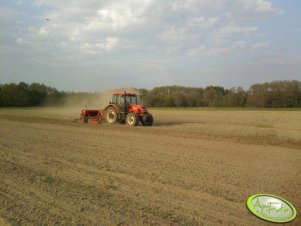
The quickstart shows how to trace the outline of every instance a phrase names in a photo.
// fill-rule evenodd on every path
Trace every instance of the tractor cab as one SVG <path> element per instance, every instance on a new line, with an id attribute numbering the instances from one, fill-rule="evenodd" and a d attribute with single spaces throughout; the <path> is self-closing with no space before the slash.
<path id="1" fill-rule="evenodd" d="M 113 93 L 111 104 L 115 104 L 121 109 L 123 109 L 125 107 L 129 107 L 131 105 L 137 105 L 138 103 L 138 101 L 137 94 L 133 93 L 120 92 L 117 92 Z"/>

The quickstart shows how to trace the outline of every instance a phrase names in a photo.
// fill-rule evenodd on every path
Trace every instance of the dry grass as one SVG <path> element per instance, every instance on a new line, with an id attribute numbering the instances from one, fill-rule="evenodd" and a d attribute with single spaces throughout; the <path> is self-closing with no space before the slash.
<path id="1" fill-rule="evenodd" d="M 301 147 L 301 123 L 297 123 L 301 121 L 301 111 L 256 111 L 254 110 L 246 111 L 229 110 L 225 111 L 221 110 L 185 111 L 160 111 L 159 109 L 158 114 L 160 116 L 157 120 L 157 125 L 172 125 L 185 133 L 198 135 L 202 134 L 220 138 L 228 138 L 243 142 L 251 143 L 272 144 L 290 146 Z"/>
<path id="2" fill-rule="evenodd" d="M 256 193 L 269 193 L 281 196 L 292 202 L 300 210 L 301 184 L 300 122 L 301 111 L 239 111 L 205 110 L 199 111 L 173 110 L 152 110 L 156 124 L 152 127 L 139 127 L 133 128 L 123 125 L 110 126 L 105 124 L 95 125 L 78 123 L 75 119 L 80 115 L 78 109 L 36 108 L 32 109 L 0 109 L 0 204 L 0 219 L 13 225 L 270 225 L 250 214 L 245 206 L 246 199 Z M 300 225 L 300 220 L 298 216 L 290 225 Z"/>

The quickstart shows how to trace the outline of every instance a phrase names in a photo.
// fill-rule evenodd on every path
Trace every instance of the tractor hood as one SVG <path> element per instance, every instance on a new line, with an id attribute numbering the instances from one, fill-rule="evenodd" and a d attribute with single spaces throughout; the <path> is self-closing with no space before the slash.
<path id="1" fill-rule="evenodd" d="M 135 104 L 131 104 L 129 108 L 129 111 L 132 112 L 137 113 L 135 114 L 140 114 L 147 113 L 147 109 L 143 107 L 140 105 Z"/>

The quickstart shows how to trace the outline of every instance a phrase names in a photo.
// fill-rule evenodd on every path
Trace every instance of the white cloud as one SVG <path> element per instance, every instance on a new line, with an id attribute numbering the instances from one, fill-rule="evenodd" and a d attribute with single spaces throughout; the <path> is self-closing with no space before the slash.
<path id="1" fill-rule="evenodd" d="M 49 38 L 46 43 L 53 45 L 57 45 L 57 48 L 67 48 L 82 52 L 82 54 L 93 54 L 99 51 L 110 51 L 117 47 L 120 40 L 125 39 L 133 32 L 137 32 L 139 28 L 151 14 L 149 10 L 153 5 L 153 1 L 149 0 L 142 1 L 140 0 L 112 1 L 95 2 L 79 1 L 58 1 L 36 0 L 35 7 L 47 7 L 50 9 L 41 16 L 42 25 L 27 28 L 28 33 L 20 37 L 26 43 L 30 43 L 33 45 L 40 45 L 39 41 L 43 41 L 45 45 L 45 38 Z M 63 52 L 69 52 L 67 49 Z M 63 45 L 60 43 L 66 43 Z"/>
<path id="2" fill-rule="evenodd" d="M 45 36 L 46 36 L 50 33 L 49 32 L 45 27 L 41 27 L 38 32 L 38 35 Z"/>
<path id="3" fill-rule="evenodd" d="M 223 36 L 230 36 L 234 34 L 243 35 L 248 35 L 252 33 L 253 33 L 258 30 L 258 27 L 252 26 L 254 27 L 245 27 L 231 26 L 227 26 L 225 27 L 224 27 L 219 30 L 219 34 Z"/>
<path id="4" fill-rule="evenodd" d="M 187 27 L 204 28 L 209 28 L 215 26 L 218 22 L 220 18 L 215 16 L 216 17 L 207 17 L 209 18 L 201 17 L 193 17 L 186 20 L 186 25 Z"/>
<path id="5" fill-rule="evenodd" d="M 284 11 L 277 9 L 276 9 L 272 7 L 272 3 L 268 1 L 262 0 L 255 0 L 257 1 L 252 1 L 254 2 L 256 11 L 261 12 L 268 12 L 281 13 Z"/>
<path id="6" fill-rule="evenodd" d="M 258 43 L 254 44 L 251 46 L 253 50 L 254 49 L 267 47 L 271 44 L 267 42 L 262 42 L 264 43 Z"/>
<path id="7" fill-rule="evenodd" d="M 232 49 L 228 47 L 210 47 L 203 45 L 195 48 L 193 48 L 187 51 L 188 56 L 196 57 L 213 56 L 221 56 L 227 53 Z"/>
<path id="8" fill-rule="evenodd" d="M 282 13 L 282 11 L 278 9 L 274 8 L 271 2 L 266 0 L 178 0 L 176 1 L 172 1 L 171 6 L 171 10 L 179 12 L 190 12 L 194 13 L 205 12 L 209 12 L 209 13 L 222 11 L 229 11 L 233 15 L 241 15 L 239 16 L 247 15 L 247 16 L 268 13 Z"/>
<path id="9" fill-rule="evenodd" d="M 253 15 L 272 14 L 277 11 L 269 1 L 261 0 L 179 0 L 158 2 L 154 0 L 129 0 L 119 1 L 115 0 L 97 1 L 78 1 L 68 0 L 64 1 L 54 0 L 34 0 L 34 8 L 43 8 L 44 13 L 37 17 L 38 23 L 29 25 L 24 33 L 15 39 L 19 45 L 29 46 L 40 54 L 53 51 L 54 60 L 58 59 L 60 54 L 61 59 L 85 58 L 89 55 L 97 57 L 101 53 L 116 54 L 141 55 L 145 54 L 150 56 L 158 54 L 176 55 L 188 57 L 201 57 L 221 56 L 239 51 L 253 51 L 270 45 L 263 37 L 259 40 L 252 40 L 260 31 L 260 27 L 251 20 L 248 24 L 241 22 L 241 15 Z"/>
<path id="10" fill-rule="evenodd" d="M 70 0 L 62 1 L 56 0 L 52 1 L 44 0 L 35 0 L 36 7 L 47 7 L 50 9 L 41 16 L 42 24 L 36 27 L 29 29 L 29 33 L 20 38 L 24 40 L 31 39 L 31 44 L 38 40 L 36 36 L 47 37 L 49 42 L 57 43 L 66 42 L 70 43 L 65 48 L 72 46 L 84 46 L 88 42 L 91 46 L 104 45 L 102 41 L 114 36 L 119 43 L 123 43 L 130 47 L 137 46 L 147 48 L 146 42 L 150 41 L 156 44 L 161 50 L 166 49 L 168 52 L 171 48 L 184 50 L 195 46 L 199 46 L 199 41 L 211 42 L 210 38 L 220 43 L 227 39 L 232 39 L 237 42 L 237 36 L 243 35 L 247 36 L 255 33 L 259 30 L 257 26 L 239 26 L 239 20 L 233 25 L 233 17 L 229 21 L 224 11 L 226 11 L 235 16 L 237 11 L 243 12 L 262 13 L 267 13 L 276 11 L 270 2 L 263 0 L 226 0 L 222 1 L 218 0 L 177 0 L 170 2 L 167 1 L 159 3 L 153 0 L 130 0 L 118 1 L 114 0 L 97 2 L 79 1 L 74 1 Z M 105 51 L 109 51 L 114 48 L 123 48 L 126 46 L 120 45 L 111 45 L 115 47 L 107 48 L 101 48 Z M 163 44 L 168 46 L 165 49 Z M 77 48 L 81 50 L 86 48 Z"/>
<path id="11" fill-rule="evenodd" d="M 9 19 L 14 18 L 20 15 L 21 13 L 17 11 L 7 7 L 0 6 L 0 18 L 1 20 L 5 20 Z"/>
<path id="12" fill-rule="evenodd" d="M 232 43 L 243 38 L 247 38 L 252 35 L 256 34 L 257 30 L 258 32 L 258 27 L 254 26 L 250 27 L 243 27 L 230 25 L 226 25 L 226 26 L 220 28 L 213 32 L 211 38 L 211 42 L 215 44 L 216 45 L 229 45 L 229 43 Z"/>
<path id="13" fill-rule="evenodd" d="M 162 33 L 160 36 L 161 39 L 168 44 L 179 44 L 184 41 L 188 38 L 188 36 L 185 29 L 183 28 L 178 28 L 172 27 Z"/>
<path id="14" fill-rule="evenodd" d="M 245 41 L 240 40 L 234 42 L 228 46 L 210 46 L 202 45 L 198 47 L 194 48 L 188 50 L 187 53 L 188 56 L 197 57 L 211 57 L 224 56 L 232 52 L 237 53 L 242 51 L 243 50 L 249 51 L 253 51 L 257 49 L 266 47 L 270 44 L 268 43 L 256 43 L 252 44 Z"/>
<path id="15" fill-rule="evenodd" d="M 105 50 L 106 51 L 110 51 L 114 49 L 117 45 L 118 43 L 118 39 L 113 37 L 109 37 L 107 38 L 101 42 L 93 43 L 85 43 L 81 44 L 80 49 L 84 52 L 88 53 L 95 54 L 99 53 Z"/>

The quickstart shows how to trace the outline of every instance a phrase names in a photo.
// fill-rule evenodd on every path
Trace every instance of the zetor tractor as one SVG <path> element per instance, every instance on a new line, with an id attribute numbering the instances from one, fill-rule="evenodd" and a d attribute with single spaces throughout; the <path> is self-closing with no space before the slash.
<path id="1" fill-rule="evenodd" d="M 133 93 L 121 92 L 113 92 L 112 100 L 106 108 L 102 110 L 91 110 L 85 109 L 81 110 L 80 117 L 80 122 L 87 123 L 89 119 L 93 123 L 98 123 L 104 120 L 110 124 L 114 124 L 118 122 L 121 123 L 125 123 L 131 126 L 137 126 L 140 121 L 143 126 L 152 126 L 153 122 L 153 118 L 151 114 L 147 110 L 144 106 L 138 105 L 138 101 L 137 94 Z"/>

